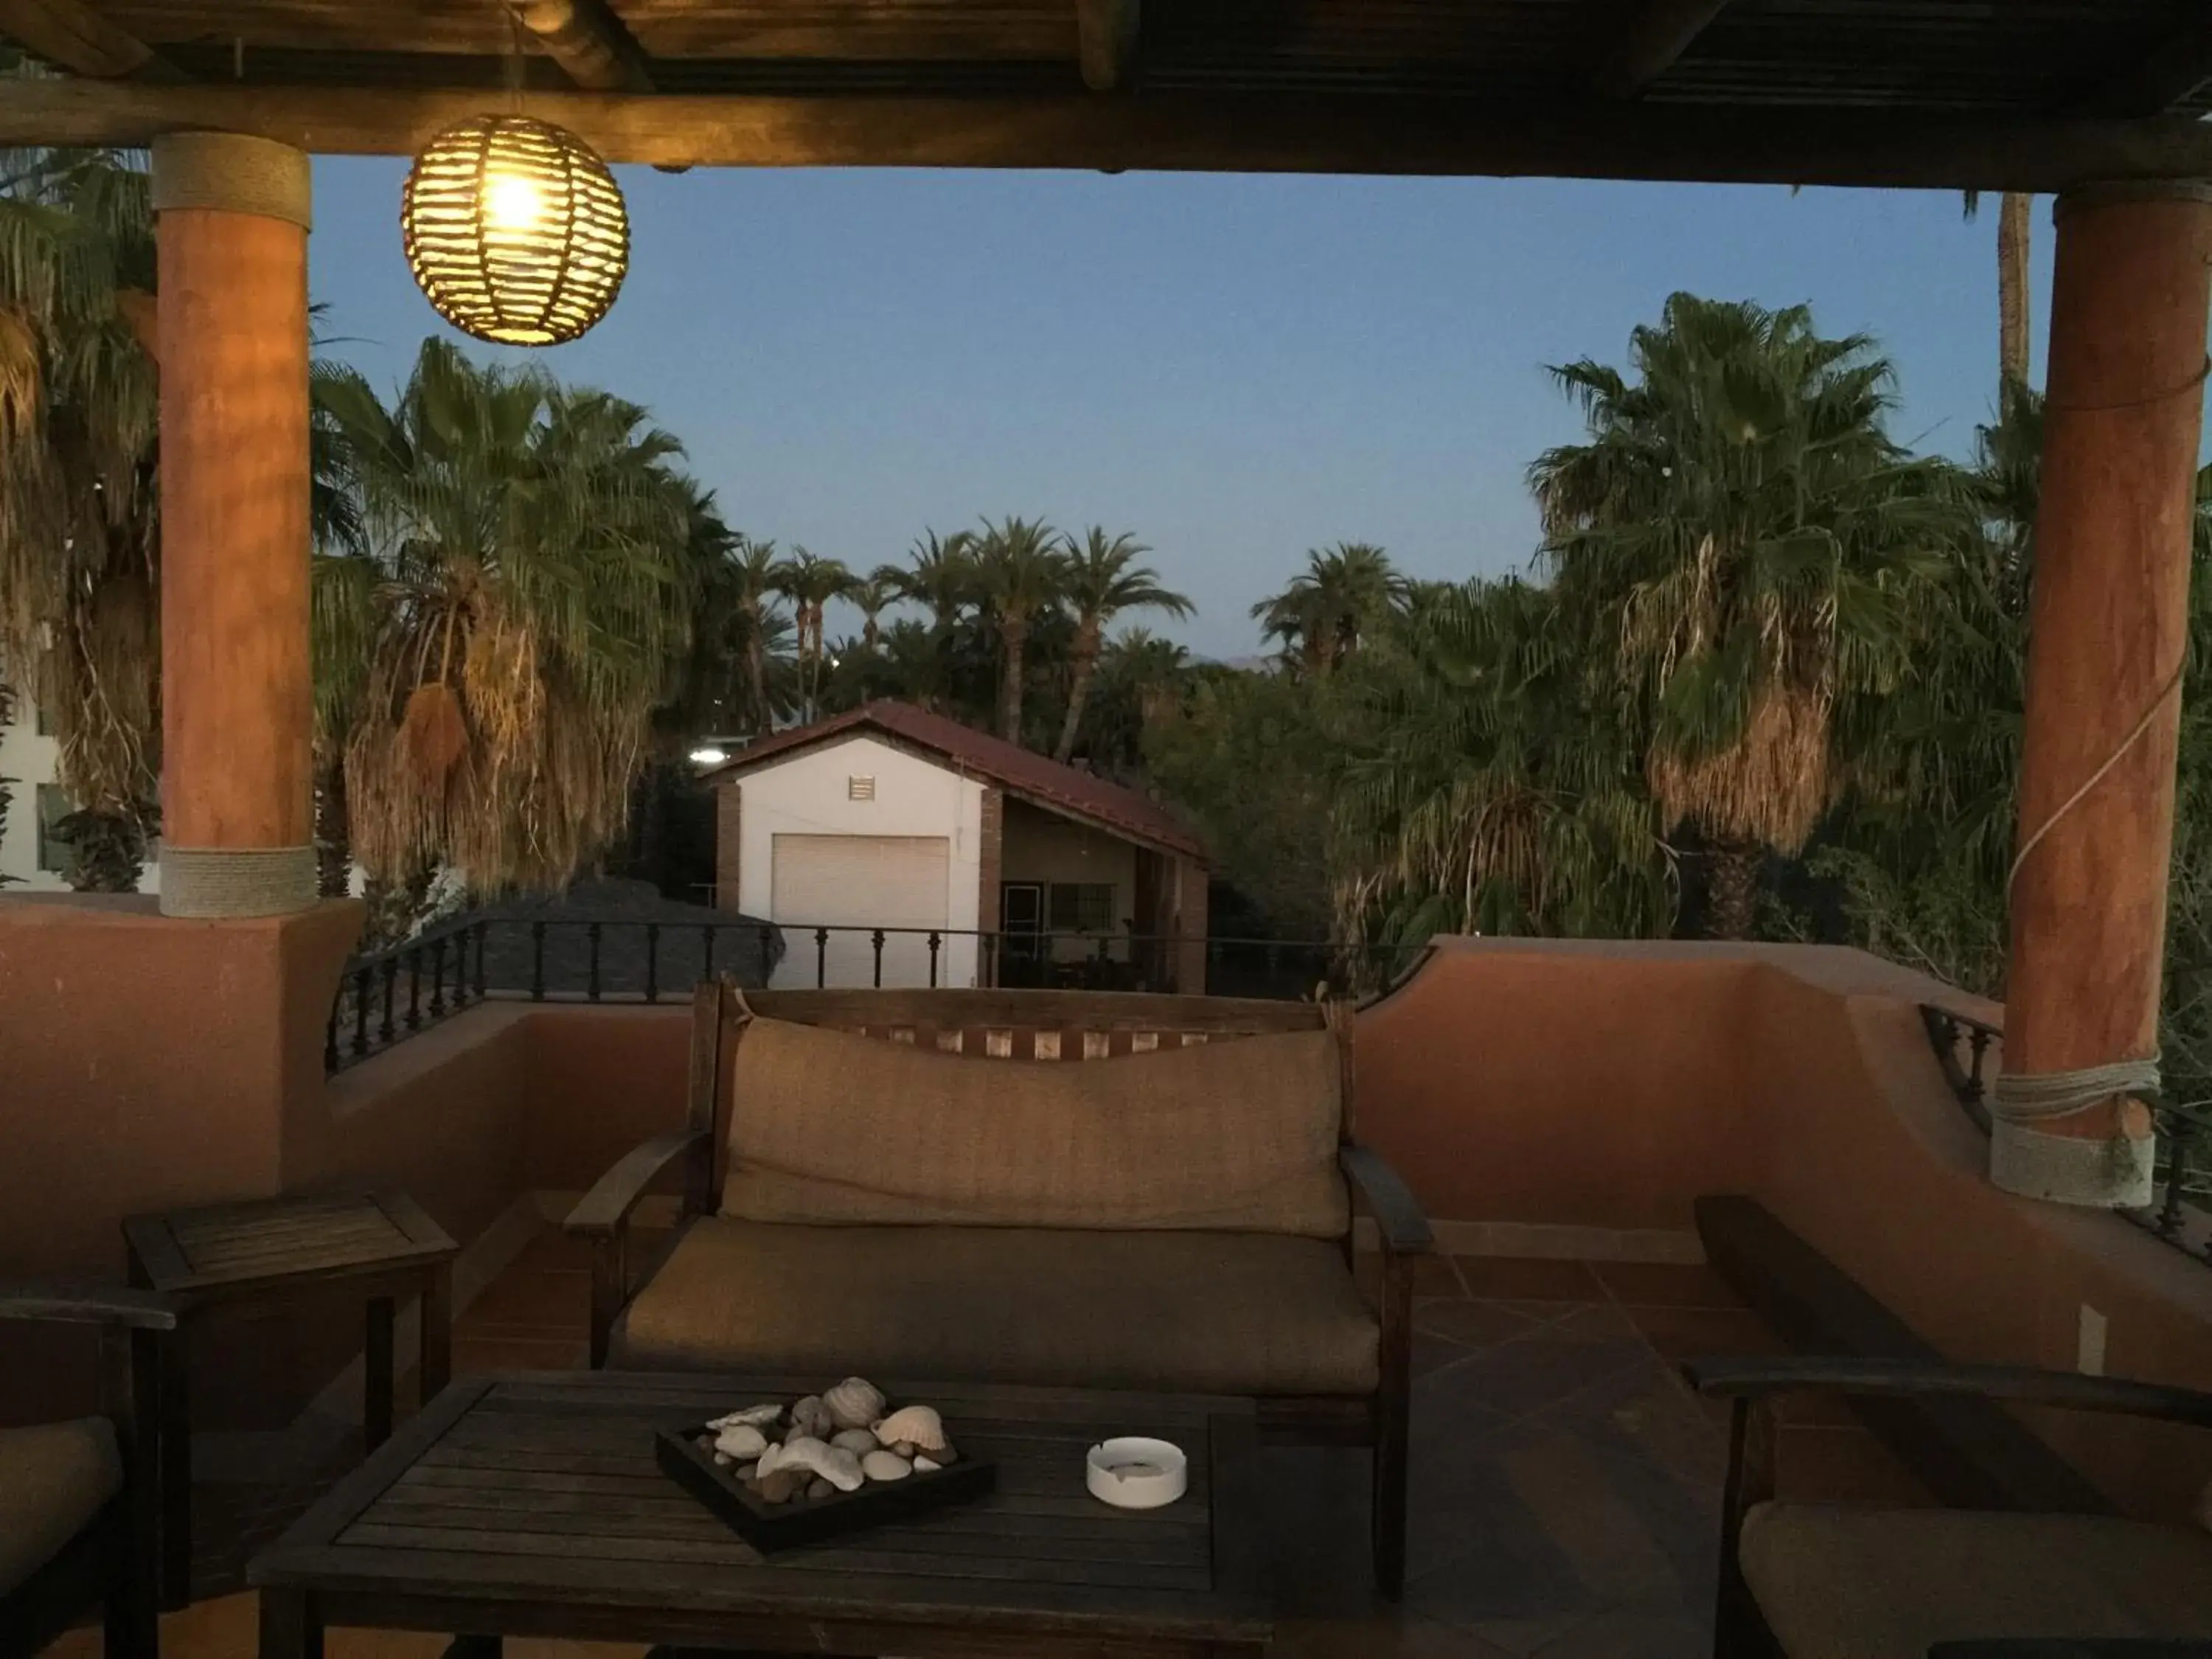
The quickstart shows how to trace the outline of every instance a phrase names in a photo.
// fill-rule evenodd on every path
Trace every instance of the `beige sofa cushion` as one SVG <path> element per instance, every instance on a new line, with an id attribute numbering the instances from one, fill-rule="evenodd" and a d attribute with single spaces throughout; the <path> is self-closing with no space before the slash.
<path id="1" fill-rule="evenodd" d="M 1339 1238 L 1348 1228 L 1348 1197 L 1335 1164 L 1340 1119 L 1338 1058 L 1326 1030 L 1246 1037 L 1205 1046 L 1082 1061 L 1037 1062 L 952 1055 L 870 1036 L 756 1018 L 738 1042 L 724 1215 L 752 1221 L 845 1224 L 934 1223 L 1059 1228 L 1223 1229 Z"/>
<path id="2" fill-rule="evenodd" d="M 2168 1528 L 2111 1518 L 1772 1503 L 1757 1506 L 1746 1516 L 1741 1547 L 1744 1576 L 1789 1659 L 1921 1659 L 1936 1642 L 2003 1637 L 2212 1638 L 2212 1537 L 2193 1528 Z"/>
<path id="3" fill-rule="evenodd" d="M 1378 1331 L 1337 1248 L 1323 1242 L 1260 1234 L 781 1225 L 708 1218 L 694 1223 L 617 1326 L 611 1364 L 637 1368 L 761 1370 L 816 1374 L 1265 1395 L 1365 1395 L 1376 1387 Z"/>
<path id="4" fill-rule="evenodd" d="M 123 1466 L 112 1425 L 101 1417 L 0 1431 L 0 1595 L 9 1592 L 56 1556 L 86 1528 L 123 1486 Z"/>

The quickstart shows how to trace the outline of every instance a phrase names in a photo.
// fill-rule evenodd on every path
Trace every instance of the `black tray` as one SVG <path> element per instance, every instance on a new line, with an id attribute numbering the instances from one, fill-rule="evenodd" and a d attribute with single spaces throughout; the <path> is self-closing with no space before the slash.
<path id="1" fill-rule="evenodd" d="M 656 1458 L 661 1469 L 763 1553 L 818 1541 L 881 1523 L 909 1517 L 988 1493 L 995 1489 L 996 1462 L 963 1451 L 960 1461 L 934 1471 L 913 1473 L 900 1481 L 867 1482 L 854 1492 L 811 1500 L 800 1496 L 781 1505 L 768 1504 L 749 1492 L 730 1467 L 719 1465 L 694 1443 L 714 1431 L 703 1426 L 656 1431 Z"/>

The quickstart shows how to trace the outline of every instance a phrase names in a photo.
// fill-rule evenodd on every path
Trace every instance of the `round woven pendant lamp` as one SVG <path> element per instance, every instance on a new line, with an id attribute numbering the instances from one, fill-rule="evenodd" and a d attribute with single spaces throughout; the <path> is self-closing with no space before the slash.
<path id="1" fill-rule="evenodd" d="M 627 270 L 629 231 L 623 197 L 605 163 L 580 138 L 559 126 L 520 115 L 483 115 L 463 121 L 439 133 L 414 163 L 404 192 L 402 222 L 404 251 L 414 276 L 433 307 L 456 327 L 477 339 L 541 347 L 574 339 L 592 327 L 613 304 Z"/>

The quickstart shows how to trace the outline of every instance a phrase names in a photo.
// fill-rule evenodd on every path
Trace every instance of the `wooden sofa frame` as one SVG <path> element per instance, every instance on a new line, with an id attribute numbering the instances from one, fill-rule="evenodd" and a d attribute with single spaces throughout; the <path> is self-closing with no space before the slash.
<path id="1" fill-rule="evenodd" d="M 2124 1415 L 2212 1429 L 2212 1394 L 2131 1380 L 2060 1371 L 1915 1359 L 1804 1357 L 1698 1360 L 1684 1366 L 1685 1376 L 1698 1393 L 1731 1401 L 1730 1443 L 1723 1494 L 1714 1647 L 1715 1659 L 1786 1659 L 1742 1573 L 1740 1549 L 1742 1523 L 1750 1509 L 1776 1496 L 1777 1398 L 1805 1390 L 1856 1400 L 1968 1399 Z M 1940 1644 L 1952 1659 L 2057 1659 L 2095 1654 L 2099 1659 L 2169 1659 L 2203 1644 L 2154 1642 L 2093 1643 Z"/>
<path id="2" fill-rule="evenodd" d="M 90 1323 L 101 1328 L 101 1413 L 114 1426 L 124 1463 L 125 1485 L 82 1533 L 0 1601 L 0 1659 L 24 1659 L 39 1653 L 96 1605 L 102 1610 L 105 1659 L 155 1659 L 161 1594 L 162 1486 L 160 1412 L 165 1370 L 172 1363 L 179 1309 L 172 1298 L 155 1291 L 118 1288 L 16 1284 L 0 1285 L 0 1321 Z"/>
<path id="3" fill-rule="evenodd" d="M 1431 1230 L 1411 1192 L 1380 1156 L 1356 1143 L 1350 1006 L 1127 993 L 1041 990 L 738 990 L 725 980 L 702 982 L 695 992 L 687 1127 L 638 1146 L 594 1186 L 566 1219 L 566 1231 L 589 1239 L 592 1251 L 591 1364 L 604 1365 L 614 1322 L 691 1221 L 717 1211 L 732 1109 L 729 1057 L 754 1014 L 995 1059 L 1078 1061 L 1251 1035 L 1325 1029 L 1335 1035 L 1345 1105 L 1340 1164 L 1356 1204 L 1371 1218 L 1382 1249 L 1380 1383 L 1370 1398 L 1265 1398 L 1257 1402 L 1262 1436 L 1282 1443 L 1357 1445 L 1373 1449 L 1372 1547 L 1376 1587 L 1395 1601 L 1404 1583 L 1413 1286 L 1417 1257 L 1434 1248 Z M 665 1249 L 634 1279 L 630 1220 L 641 1200 L 671 1171 L 682 1172 L 680 1223 Z M 1355 1242 L 1349 1231 L 1342 1242 L 1349 1270 Z"/>

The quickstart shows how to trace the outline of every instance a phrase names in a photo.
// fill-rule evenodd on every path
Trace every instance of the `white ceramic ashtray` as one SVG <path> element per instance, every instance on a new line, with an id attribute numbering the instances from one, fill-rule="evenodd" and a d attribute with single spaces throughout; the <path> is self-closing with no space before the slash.
<path id="1" fill-rule="evenodd" d="M 1109 1439 L 1090 1448 L 1087 1456 L 1087 1486 L 1092 1495 L 1110 1505 L 1132 1509 L 1149 1509 L 1170 1504 L 1186 1493 L 1188 1462 L 1182 1449 L 1164 1440 L 1131 1437 Z"/>

